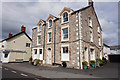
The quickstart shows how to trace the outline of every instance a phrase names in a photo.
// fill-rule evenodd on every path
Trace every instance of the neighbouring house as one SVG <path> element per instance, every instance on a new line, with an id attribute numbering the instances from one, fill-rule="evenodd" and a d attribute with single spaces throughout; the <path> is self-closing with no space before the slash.
<path id="1" fill-rule="evenodd" d="M 56 17 L 50 14 L 46 21 L 42 20 L 42 19 L 38 22 L 37 27 L 33 28 L 32 31 L 32 55 L 33 59 L 40 59 L 43 65 L 44 64 L 48 64 L 52 65 L 53 63 L 62 64 L 63 60 L 64 61 L 67 63 L 67 67 L 80 69 L 81 68 L 82 70 L 82 62 L 85 61 L 90 62 L 90 60 L 96 60 L 96 58 L 101 58 L 102 60 L 103 54 L 103 48 L 102 31 L 101 26 L 98 19 L 97 15 L 94 9 L 94 5 L 92 0 L 89 0 L 88 4 L 90 5 L 76 11 L 73 10 L 69 8 L 66 8 L 66 7 L 60 12 L 59 17 Z"/>
<path id="2" fill-rule="evenodd" d="M 120 55 L 120 45 L 116 46 L 108 46 L 108 45 L 104 43 L 103 46 L 103 50 L 104 56 L 108 61 L 109 59 L 109 57 L 107 56 L 112 55 L 110 56 L 115 55 Z"/>
<path id="3" fill-rule="evenodd" d="M 14 62 L 18 62 L 29 61 L 29 59 L 31 56 L 31 46 L 32 40 L 27 34 L 25 31 L 26 29 L 26 27 L 22 26 L 21 28 L 21 32 L 17 33 L 18 34 L 12 35 L 10 32 L 8 38 L 1 41 L 0 42 L 0 51 L 1 59 L 2 63 Z"/>
<path id="4" fill-rule="evenodd" d="M 108 54 L 110 54 L 111 53 L 110 48 L 110 46 L 109 46 L 104 43 L 103 46 L 103 50 L 104 56 L 102 56 L 108 60 Z"/>

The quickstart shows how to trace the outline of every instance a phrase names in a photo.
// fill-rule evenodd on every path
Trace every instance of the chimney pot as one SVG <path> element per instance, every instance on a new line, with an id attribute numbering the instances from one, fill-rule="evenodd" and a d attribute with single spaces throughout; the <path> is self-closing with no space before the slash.
<path id="1" fill-rule="evenodd" d="M 92 7 L 94 2 L 92 0 L 88 0 L 89 7 L 91 5 Z"/>
<path id="2" fill-rule="evenodd" d="M 23 24 L 21 27 L 21 32 L 25 31 L 24 32 L 26 31 L 26 26 L 25 28 Z"/>
<path id="3" fill-rule="evenodd" d="M 12 34 L 10 32 L 8 38 L 12 37 Z"/>

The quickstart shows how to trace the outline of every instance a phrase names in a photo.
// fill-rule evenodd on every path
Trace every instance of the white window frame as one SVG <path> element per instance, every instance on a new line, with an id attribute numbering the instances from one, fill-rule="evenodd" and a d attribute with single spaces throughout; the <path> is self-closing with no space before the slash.
<path id="1" fill-rule="evenodd" d="M 99 46 L 101 46 L 101 39 L 102 38 L 98 37 Z"/>
<path id="2" fill-rule="evenodd" d="M 98 25 L 98 33 L 100 33 L 100 27 Z"/>
<path id="3" fill-rule="evenodd" d="M 39 42 L 38 37 L 38 36 L 42 36 L 40 35 L 37 36 L 37 43 L 39 46 L 41 44 L 41 40 L 40 38 L 40 43 L 38 43 Z"/>
<path id="4" fill-rule="evenodd" d="M 67 26 L 63 27 L 61 29 L 61 41 L 69 41 L 69 27 Z M 64 37 L 63 33 L 63 29 L 65 29 L 68 28 L 68 38 L 66 39 L 62 38 Z"/>
<path id="5" fill-rule="evenodd" d="M 90 60 L 94 60 L 95 60 L 95 51 L 94 47 L 89 47 L 91 48 L 89 49 L 93 49 L 93 58 L 91 59 L 91 50 L 90 51 Z"/>
<path id="6" fill-rule="evenodd" d="M 52 28 L 53 24 L 53 20 L 51 19 L 48 20 L 48 28 L 51 28 Z M 52 20 L 52 26 L 50 27 L 49 25 L 50 25 L 49 21 Z"/>
<path id="7" fill-rule="evenodd" d="M 33 49 L 34 51 L 33 50 L 35 56 L 36 55 L 38 54 L 38 50 L 37 49 Z M 36 54 L 35 55 L 35 50 L 37 50 Z"/>
<path id="8" fill-rule="evenodd" d="M 42 23 L 41 23 L 38 25 L 38 31 L 39 33 L 42 29 Z M 40 27 L 39 25 L 41 24 L 41 30 Z"/>
<path id="9" fill-rule="evenodd" d="M 64 44 L 66 45 L 61 45 L 61 61 L 69 61 L 70 60 L 69 57 L 70 56 L 69 53 L 69 44 Z M 63 53 L 63 47 L 68 47 L 68 53 Z M 64 59 L 64 57 L 65 57 L 65 58 Z"/>
<path id="10" fill-rule="evenodd" d="M 90 41 L 93 42 L 93 31 L 94 30 L 90 29 Z M 91 34 L 91 32 L 92 32 L 92 33 Z"/>
<path id="11" fill-rule="evenodd" d="M 48 32 L 47 34 L 48 38 L 47 42 L 50 43 L 52 42 L 52 32 Z M 51 42 L 49 42 L 49 33 L 51 33 Z"/>
<path id="12" fill-rule="evenodd" d="M 61 21 L 62 23 L 60 24 L 68 23 L 69 21 L 69 12 L 67 11 L 64 11 L 61 16 Z M 63 14 L 66 12 L 68 13 L 68 21 L 64 22 L 63 18 Z"/>
<path id="13" fill-rule="evenodd" d="M 91 28 L 92 26 L 92 18 L 90 17 L 88 17 L 88 24 Z M 89 18 L 90 18 L 90 19 L 89 20 Z"/>

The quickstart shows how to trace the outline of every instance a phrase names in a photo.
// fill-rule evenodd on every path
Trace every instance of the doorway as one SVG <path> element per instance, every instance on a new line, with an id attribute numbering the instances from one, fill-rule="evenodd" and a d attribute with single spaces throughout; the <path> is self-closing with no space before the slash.
<path id="1" fill-rule="evenodd" d="M 52 64 L 51 52 L 51 48 L 48 48 L 47 53 L 47 64 Z"/>

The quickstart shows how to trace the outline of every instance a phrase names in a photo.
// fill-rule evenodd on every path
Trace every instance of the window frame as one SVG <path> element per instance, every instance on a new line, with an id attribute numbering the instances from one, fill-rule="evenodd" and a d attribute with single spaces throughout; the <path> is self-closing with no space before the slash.
<path id="1" fill-rule="evenodd" d="M 64 44 L 66 45 L 61 45 L 61 61 L 69 61 L 70 60 L 69 55 L 70 57 L 69 50 L 69 44 Z M 62 53 L 64 52 L 63 49 L 63 48 L 67 47 L 68 47 L 68 53 Z"/>
<path id="2" fill-rule="evenodd" d="M 69 12 L 68 11 L 64 11 L 62 15 L 61 16 L 61 20 L 62 18 L 61 23 L 63 24 L 64 23 L 68 23 L 69 21 Z M 65 12 L 66 13 L 68 14 L 68 20 L 64 22 L 64 17 L 63 17 Z"/>
<path id="3" fill-rule="evenodd" d="M 39 49 L 39 54 L 42 55 L 43 51 L 42 50 L 43 49 Z M 41 50 L 41 52 L 40 51 Z"/>
<path id="4" fill-rule="evenodd" d="M 42 23 L 40 23 L 39 26 L 39 30 L 37 31 L 41 31 L 42 29 Z M 41 26 L 40 27 L 40 25 L 41 25 Z"/>
<path id="5" fill-rule="evenodd" d="M 69 41 L 69 28 L 67 25 L 66 27 L 62 27 L 61 30 L 61 41 Z M 68 33 L 65 34 L 64 34 L 63 30 L 66 29 L 68 30 Z M 64 36 L 67 34 L 68 38 L 64 38 Z"/>
<path id="6" fill-rule="evenodd" d="M 48 32 L 48 40 L 47 42 L 50 43 L 52 42 L 52 36 L 52 32 Z M 51 33 L 51 38 L 50 35 L 49 34 Z M 51 39 L 51 41 L 49 41 L 50 39 Z"/>
<path id="7" fill-rule="evenodd" d="M 37 49 L 34 49 L 34 54 L 37 55 Z"/>
<path id="8" fill-rule="evenodd" d="M 5 53 L 4 56 L 4 58 L 8 58 L 8 54 Z M 7 55 L 7 56 L 6 57 L 6 55 Z"/>
<path id="9" fill-rule="evenodd" d="M 53 20 L 52 19 L 49 19 L 48 24 L 48 28 L 52 28 L 53 24 Z M 51 27 L 50 24 L 50 20 L 52 21 L 51 23 Z"/>
<path id="10" fill-rule="evenodd" d="M 99 46 L 101 46 L 101 38 L 99 36 L 98 39 Z"/>
<path id="11" fill-rule="evenodd" d="M 37 36 L 37 44 L 41 44 L 41 35 L 39 35 Z M 40 38 L 39 37 L 40 37 Z M 40 39 L 40 40 L 39 40 Z"/>
<path id="12" fill-rule="evenodd" d="M 88 23 L 89 27 L 92 27 L 92 18 L 90 17 L 88 17 Z"/>
<path id="13" fill-rule="evenodd" d="M 90 41 L 93 42 L 93 32 L 91 28 L 90 31 Z"/>
<path id="14" fill-rule="evenodd" d="M 30 47 L 30 43 L 26 43 L 26 47 L 29 48 Z"/>

